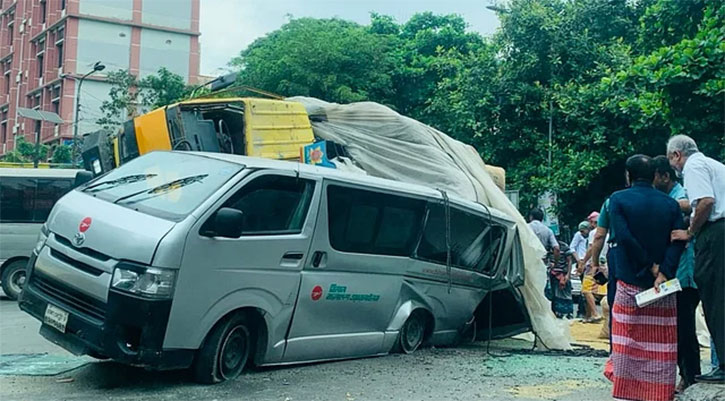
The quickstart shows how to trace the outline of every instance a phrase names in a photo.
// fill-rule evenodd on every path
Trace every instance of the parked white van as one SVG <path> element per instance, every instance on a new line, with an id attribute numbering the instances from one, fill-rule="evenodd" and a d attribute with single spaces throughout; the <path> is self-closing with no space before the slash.
<path id="1" fill-rule="evenodd" d="M 25 269 L 42 226 L 56 201 L 73 188 L 75 176 L 79 170 L 63 169 L 0 168 L 0 280 L 5 295 L 12 299 L 16 299 L 21 291 L 25 281 Z"/>
<path id="2" fill-rule="evenodd" d="M 209 384 L 237 377 L 247 364 L 275 365 L 380 355 L 396 350 L 413 353 L 421 344 L 450 345 L 472 332 L 485 333 L 487 325 L 503 336 L 529 328 L 529 321 L 516 287 L 523 284 L 523 259 L 514 221 L 496 210 L 428 188 L 295 163 L 215 153 L 153 152 L 138 158 L 69 193 L 58 202 L 47 222 L 47 235 L 38 242 L 19 307 L 42 321 L 41 335 L 75 353 L 103 357 L 153 369 L 192 368 L 196 379 Z M 492 301 L 496 303 L 496 316 L 489 319 Z M 480 328 L 468 331 L 479 320 Z"/>

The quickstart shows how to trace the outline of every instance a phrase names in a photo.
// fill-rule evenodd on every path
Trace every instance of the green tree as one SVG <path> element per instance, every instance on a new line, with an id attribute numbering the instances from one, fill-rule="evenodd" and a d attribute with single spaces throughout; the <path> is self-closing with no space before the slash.
<path id="1" fill-rule="evenodd" d="M 52 151 L 52 155 L 51 160 L 52 163 L 65 164 L 71 163 L 72 157 L 72 148 L 67 145 L 59 144 L 54 147 Z"/>
<path id="2" fill-rule="evenodd" d="M 185 83 L 183 77 L 170 71 L 164 67 L 161 67 L 156 74 L 150 75 L 140 80 L 139 84 L 141 96 L 141 104 L 154 108 L 161 107 L 176 102 L 189 96 L 193 88 Z"/>
<path id="3" fill-rule="evenodd" d="M 22 136 L 17 136 L 15 143 L 15 149 L 6 153 L 3 158 L 3 161 L 21 163 L 32 163 L 37 156 L 38 162 L 46 162 L 49 149 L 48 145 L 40 144 L 37 146 L 33 143 L 29 142 Z"/>
<path id="4" fill-rule="evenodd" d="M 111 129 L 119 126 L 129 119 L 136 116 L 138 112 L 139 101 L 139 93 L 138 89 L 139 83 L 136 76 L 132 74 L 127 70 L 119 70 L 107 73 L 107 81 L 111 86 L 108 95 L 109 99 L 102 102 L 100 110 L 104 117 L 97 120 L 97 123 L 107 129 Z"/>
<path id="5" fill-rule="evenodd" d="M 287 96 L 296 95 L 312 96 L 335 102 L 353 102 L 367 100 L 384 101 L 393 95 L 391 73 L 397 63 L 392 49 L 394 45 L 387 34 L 377 34 L 356 23 L 335 19 L 300 18 L 292 20 L 267 36 L 256 40 L 230 62 L 230 66 L 240 71 L 239 83 Z"/>
<path id="6" fill-rule="evenodd" d="M 119 126 L 129 119 L 139 115 L 143 110 L 157 108 L 184 99 L 190 95 L 192 87 L 185 84 L 183 77 L 170 71 L 162 66 L 156 73 L 140 79 L 126 70 L 111 71 L 107 76 L 108 81 L 111 85 L 109 92 L 109 100 L 104 101 L 100 107 L 103 117 L 97 120 L 97 123 L 107 129 L 111 129 Z"/>

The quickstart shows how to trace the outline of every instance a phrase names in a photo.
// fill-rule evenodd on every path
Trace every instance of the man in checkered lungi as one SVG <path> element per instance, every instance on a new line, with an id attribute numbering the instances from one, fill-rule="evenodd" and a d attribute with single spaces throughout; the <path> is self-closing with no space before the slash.
<path id="1" fill-rule="evenodd" d="M 638 307 L 634 298 L 637 294 L 675 277 L 681 254 L 685 246 L 685 241 L 670 241 L 670 232 L 684 226 L 678 202 L 653 187 L 654 169 L 651 157 L 636 154 L 626 161 L 627 182 L 632 187 L 612 194 L 609 204 L 613 230 L 616 234 L 616 241 L 610 251 L 616 265 L 617 288 L 612 311 L 612 332 L 613 396 L 617 399 L 651 401 L 668 401 L 674 398 L 677 367 L 677 320 L 676 297 L 672 294 L 644 307 Z"/>

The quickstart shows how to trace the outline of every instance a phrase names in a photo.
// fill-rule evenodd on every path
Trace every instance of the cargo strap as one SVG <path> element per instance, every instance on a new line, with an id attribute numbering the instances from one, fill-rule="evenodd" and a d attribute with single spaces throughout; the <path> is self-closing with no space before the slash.
<path id="1" fill-rule="evenodd" d="M 445 190 L 439 190 L 442 195 L 444 201 L 446 228 L 446 270 L 447 274 L 448 282 L 447 290 L 449 295 L 451 293 L 452 285 L 451 250 L 450 208 L 450 200 Z"/>

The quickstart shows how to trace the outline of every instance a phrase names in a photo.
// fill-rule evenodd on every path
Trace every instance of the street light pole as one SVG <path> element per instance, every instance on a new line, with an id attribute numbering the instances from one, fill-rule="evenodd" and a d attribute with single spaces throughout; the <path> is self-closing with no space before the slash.
<path id="1" fill-rule="evenodd" d="M 78 157 L 79 150 L 78 135 L 78 125 L 79 119 L 80 105 L 81 89 L 83 81 L 90 75 L 98 71 L 101 71 L 105 69 L 105 65 L 98 61 L 93 66 L 92 70 L 83 75 L 78 81 L 75 103 L 76 103 L 74 121 L 73 145 L 72 152 L 72 163 L 76 164 Z"/>

